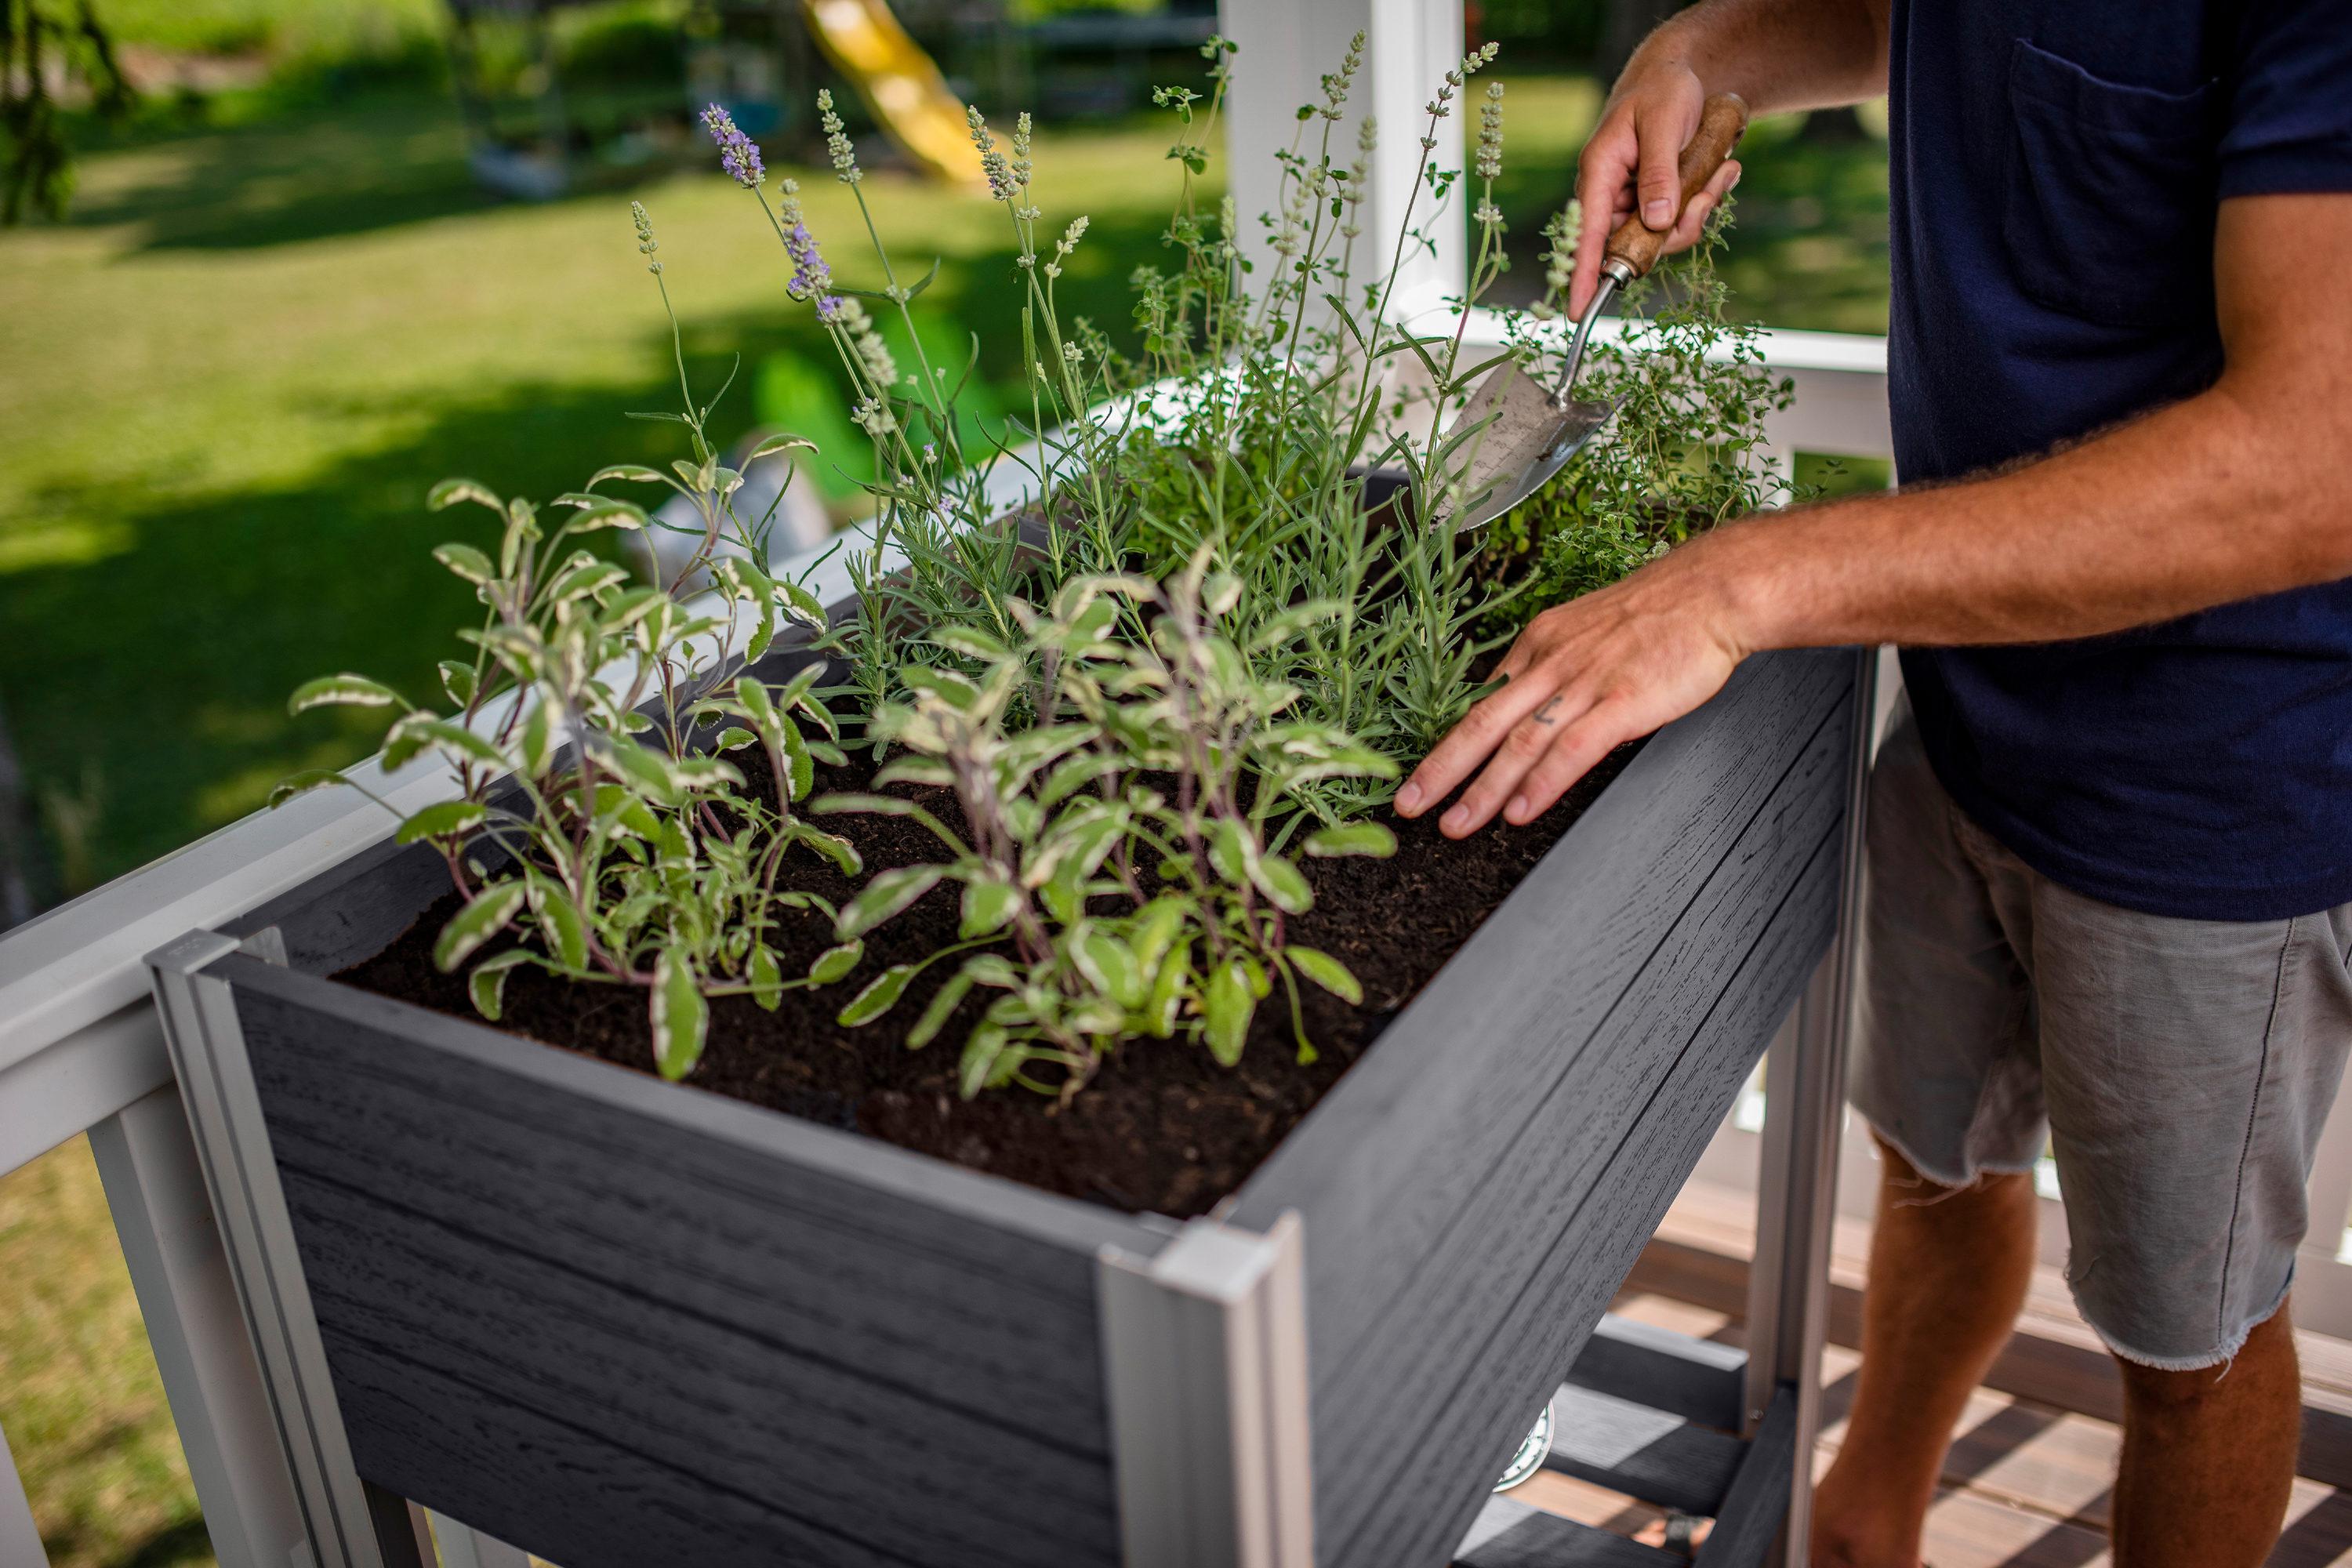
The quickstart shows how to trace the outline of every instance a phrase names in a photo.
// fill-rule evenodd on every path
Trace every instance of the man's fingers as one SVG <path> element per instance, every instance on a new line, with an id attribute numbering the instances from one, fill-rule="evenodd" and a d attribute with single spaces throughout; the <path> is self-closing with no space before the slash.
<path id="1" fill-rule="evenodd" d="M 1550 695 L 1549 688 L 1538 686 L 1522 676 L 1511 679 L 1503 689 L 1473 706 L 1413 771 L 1394 799 L 1394 806 L 1401 816 L 1412 817 L 1446 797 L 1504 739 L 1510 730 Z"/>
<path id="2" fill-rule="evenodd" d="M 1440 829 L 1447 837 L 1462 838 L 1484 826 L 1522 786 L 1523 781 L 1538 767 L 1584 712 L 1583 703 L 1561 690 L 1548 698 L 1537 710 L 1511 728 L 1478 778 L 1440 821 Z"/>
<path id="3" fill-rule="evenodd" d="M 1664 248 L 1669 253 L 1680 252 L 1697 243 L 1707 221 L 1722 200 L 1738 183 L 1741 169 L 1736 160 L 1727 160 L 1703 191 L 1686 205 Z"/>
<path id="4" fill-rule="evenodd" d="M 1571 318 L 1580 318 L 1597 285 L 1607 237 L 1622 210 L 1630 210 L 1633 176 L 1640 148 L 1629 115 L 1607 116 L 1580 159 L 1577 190 L 1581 216 L 1568 307 Z"/>
<path id="5" fill-rule="evenodd" d="M 1639 145 L 1639 171 L 1636 182 L 1640 212 L 1645 226 L 1665 233 L 1674 230 L 1682 206 L 1678 163 L 1682 151 L 1696 131 L 1697 119 L 1690 105 L 1678 101 L 1653 103 L 1637 117 L 1636 129 Z"/>
<path id="6" fill-rule="evenodd" d="M 1631 738 L 1620 710 L 1604 702 L 1590 710 L 1562 733 L 1532 770 L 1520 781 L 1503 809 L 1504 820 L 1515 826 L 1531 821 L 1551 808 L 1572 785 L 1619 744 Z"/>

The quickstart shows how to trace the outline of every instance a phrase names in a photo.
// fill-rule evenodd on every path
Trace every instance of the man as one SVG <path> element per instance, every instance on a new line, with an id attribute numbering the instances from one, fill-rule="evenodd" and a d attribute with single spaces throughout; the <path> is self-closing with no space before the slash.
<path id="1" fill-rule="evenodd" d="M 1612 216 L 1633 210 L 1685 244 L 1738 174 L 1733 165 L 1677 216 L 1675 163 L 1710 91 L 1736 90 L 1759 112 L 1840 104 L 1889 89 L 1893 157 L 1890 389 L 1902 491 L 1745 521 L 1689 543 L 1616 585 L 1539 615 L 1502 664 L 1509 678 L 1421 764 L 1397 798 L 1408 816 L 1438 807 L 1449 836 L 1537 816 L 1607 751 L 1703 703 L 1749 652 L 1797 646 L 1900 643 L 1908 697 L 1873 778 L 1857 1106 L 1880 1136 L 1886 1172 L 1865 1300 L 1864 1361 L 1847 1440 L 1817 1492 L 1815 1564 L 1913 1568 L 1949 1433 L 2011 1325 L 2033 1262 L 2032 1164 L 2048 1126 L 2069 1214 L 2072 1289 L 2122 1367 L 2126 1422 L 2112 1514 L 2121 1568 L 2259 1564 L 2282 1525 L 2298 1440 L 2298 1377 L 2285 1303 L 2309 1163 L 2352 1034 L 2352 10 L 2340 0 L 1706 0 L 1660 27 L 1625 69 L 1580 163 L 1584 226 L 1571 305 L 1583 308 Z"/>

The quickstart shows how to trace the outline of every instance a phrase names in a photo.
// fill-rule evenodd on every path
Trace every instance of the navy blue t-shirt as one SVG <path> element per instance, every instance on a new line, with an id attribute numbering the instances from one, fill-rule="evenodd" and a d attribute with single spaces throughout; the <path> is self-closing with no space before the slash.
<path id="1" fill-rule="evenodd" d="M 1891 397 L 1899 474 L 1906 481 L 1958 477 L 2028 456 L 2210 386 L 2222 366 L 2211 273 L 2217 205 L 2231 196 L 2352 189 L 2352 0 L 1895 0 L 1891 42 L 1892 217 Z M 1903 667 L 1931 762 L 1960 806 L 2029 863 L 2066 887 L 2153 914 L 2237 921 L 2279 919 L 2352 901 L 2352 581 L 2261 597 L 2112 637 L 2020 647 L 1904 650 Z"/>

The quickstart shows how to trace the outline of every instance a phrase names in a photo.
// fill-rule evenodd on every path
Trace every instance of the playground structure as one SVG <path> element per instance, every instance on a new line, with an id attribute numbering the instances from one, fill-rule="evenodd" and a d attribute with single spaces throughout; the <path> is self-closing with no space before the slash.
<path id="1" fill-rule="evenodd" d="M 719 102 L 754 139 L 814 142 L 805 109 L 825 67 L 855 94 L 889 144 L 914 168 L 933 179 L 965 184 L 981 179 L 978 155 L 969 142 L 962 95 L 1034 102 L 1031 59 L 1040 55 L 1100 57 L 1113 62 L 1109 71 L 1056 69 L 1065 110 L 1089 116 L 1119 111 L 1149 51 L 1197 46 L 1215 27 L 1213 14 L 1181 1 L 1163 12 L 1083 11 L 1025 22 L 1015 21 L 1010 0 L 709 0 L 679 26 L 680 98 L 648 81 L 623 114 L 644 128 L 595 129 L 583 108 L 585 95 L 567 89 L 556 24 L 560 13 L 583 11 L 598 0 L 449 0 L 451 84 L 467 132 L 469 163 L 484 186 L 525 201 L 553 199 L 578 184 L 587 159 L 623 166 L 657 157 L 704 103 Z M 952 83 L 915 32 L 945 43 L 978 82 Z"/>

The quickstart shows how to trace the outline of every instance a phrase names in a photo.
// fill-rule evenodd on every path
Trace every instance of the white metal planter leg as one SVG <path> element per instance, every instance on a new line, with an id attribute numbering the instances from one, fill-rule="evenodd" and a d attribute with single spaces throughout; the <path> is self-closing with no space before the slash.
<path id="1" fill-rule="evenodd" d="M 355 1472 L 266 1133 L 227 984 L 197 972 L 240 944 L 226 937 L 197 931 L 149 957 L 206 1194 L 219 1221 L 218 1242 L 252 1335 L 259 1386 L 290 1479 L 305 1544 L 293 1556 L 294 1568 L 414 1568 L 424 1560 L 404 1503 L 365 1485 Z M 245 944 L 247 950 L 283 963 L 282 944 L 274 927 Z M 282 1553 L 245 1559 L 269 1568 L 288 1560 Z"/>
<path id="2" fill-rule="evenodd" d="M 1822 1349 L 1827 1330 L 1828 1264 L 1834 1217 L 1848 1047 L 1853 1004 L 1867 775 L 1876 735 L 1878 648 L 1856 652 L 1854 744 L 1850 764 L 1839 921 L 1836 939 L 1768 1058 L 1756 1250 L 1750 1277 L 1746 1414 L 1751 1432 L 1765 1421 L 1782 1388 L 1793 1390 L 1790 1497 L 1778 1560 L 1794 1568 L 1807 1562 L 1811 1490 L 1811 1454 L 1820 1426 Z"/>

